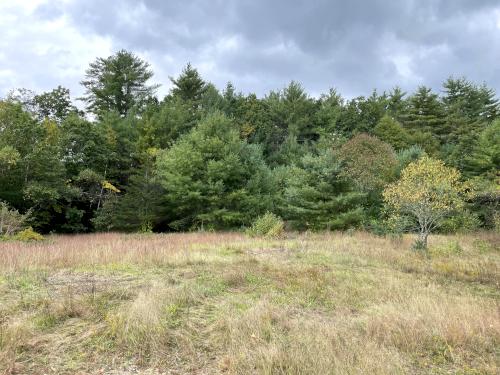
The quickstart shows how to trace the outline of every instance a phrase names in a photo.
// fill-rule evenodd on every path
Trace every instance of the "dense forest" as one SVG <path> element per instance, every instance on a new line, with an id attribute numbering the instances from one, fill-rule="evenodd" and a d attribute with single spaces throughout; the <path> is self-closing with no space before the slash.
<path id="1" fill-rule="evenodd" d="M 499 223 L 500 107 L 495 91 L 484 84 L 471 82 L 464 78 L 450 77 L 437 91 L 423 86 L 408 94 L 397 87 L 388 92 L 373 91 L 370 96 L 347 99 L 334 89 L 318 97 L 309 96 L 300 84 L 293 81 L 286 87 L 260 98 L 253 94 L 241 94 L 230 82 L 222 91 L 203 79 L 195 68 L 188 63 L 179 76 L 171 79 L 172 89 L 164 98 L 158 98 L 150 65 L 129 51 L 120 51 L 110 57 L 97 59 L 91 63 L 81 82 L 86 92 L 76 106 L 67 88 L 60 86 L 48 92 L 36 93 L 26 89 L 15 89 L 0 101 L 0 201 L 10 209 L 29 214 L 29 224 L 38 232 L 72 233 L 98 231 L 170 231 L 238 229 L 248 227 L 259 216 L 269 212 L 283 218 L 288 228 L 300 230 L 344 230 L 357 227 L 383 234 L 390 226 L 383 192 L 388 185 L 398 180 L 409 164 L 426 156 L 460 172 L 459 178 L 474 190 L 459 211 L 443 220 L 439 228 L 442 232 L 493 228 Z"/>

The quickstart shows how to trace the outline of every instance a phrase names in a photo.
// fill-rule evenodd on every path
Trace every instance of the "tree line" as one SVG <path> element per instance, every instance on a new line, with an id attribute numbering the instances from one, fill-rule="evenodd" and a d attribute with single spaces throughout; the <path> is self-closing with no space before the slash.
<path id="1" fill-rule="evenodd" d="M 131 52 L 122 50 L 106 58 L 99 58 L 90 64 L 81 83 L 85 89 L 83 111 L 74 105 L 68 89 L 60 86 L 48 92 L 37 93 L 24 89 L 14 90 L 0 101 L 0 202 L 22 213 L 29 212 L 29 223 L 36 231 L 66 233 L 118 230 L 123 231 L 166 231 L 238 229 L 249 226 L 260 215 L 271 212 L 283 218 L 289 228 L 300 230 L 343 230 L 358 227 L 382 233 L 391 228 L 389 208 L 398 204 L 387 190 L 400 180 L 411 179 L 404 169 L 420 160 L 432 160 L 416 169 L 424 178 L 446 166 L 459 172 L 458 179 L 466 183 L 475 194 L 469 194 L 453 217 L 444 217 L 439 229 L 446 232 L 493 227 L 499 223 L 500 105 L 493 89 L 461 78 L 449 77 L 438 92 L 423 86 L 408 94 L 397 87 L 387 92 L 373 91 L 371 95 L 347 99 L 333 89 L 317 98 L 309 96 L 297 81 L 262 97 L 238 92 L 230 82 L 222 91 L 203 79 L 194 67 L 187 63 L 179 77 L 171 78 L 172 88 L 164 98 L 158 98 L 150 65 Z M 438 176 L 432 189 L 444 192 Z M 396 224 L 402 228 L 405 221 L 400 217 Z"/>

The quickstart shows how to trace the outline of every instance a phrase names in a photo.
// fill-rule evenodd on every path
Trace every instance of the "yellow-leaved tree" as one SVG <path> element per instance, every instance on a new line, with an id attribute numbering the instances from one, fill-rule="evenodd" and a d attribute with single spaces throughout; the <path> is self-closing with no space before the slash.
<path id="1" fill-rule="evenodd" d="M 428 235 L 442 223 L 443 219 L 464 207 L 464 198 L 471 193 L 468 184 L 461 181 L 460 172 L 454 168 L 448 167 L 441 161 L 427 156 L 423 157 L 409 164 L 402 172 L 399 180 L 387 186 L 383 193 L 384 200 L 387 208 L 396 217 L 409 218 L 411 223 L 416 224 L 414 230 L 418 230 L 419 236 L 415 244 L 417 248 L 426 249 Z"/>

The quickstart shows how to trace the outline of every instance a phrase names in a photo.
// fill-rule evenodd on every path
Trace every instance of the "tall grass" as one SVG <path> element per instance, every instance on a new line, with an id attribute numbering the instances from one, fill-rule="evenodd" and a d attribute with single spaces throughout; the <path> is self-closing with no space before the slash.
<path id="1" fill-rule="evenodd" d="M 490 233 L 432 237 L 428 255 L 409 251 L 413 238 L 387 239 L 360 232 L 352 233 L 289 234 L 285 239 L 250 238 L 238 233 L 200 233 L 157 235 L 125 235 L 113 233 L 73 236 L 53 236 L 42 243 L 0 243 L 0 372 L 8 374 L 77 373 L 308 374 L 498 374 L 500 353 L 500 257 L 498 236 Z"/>

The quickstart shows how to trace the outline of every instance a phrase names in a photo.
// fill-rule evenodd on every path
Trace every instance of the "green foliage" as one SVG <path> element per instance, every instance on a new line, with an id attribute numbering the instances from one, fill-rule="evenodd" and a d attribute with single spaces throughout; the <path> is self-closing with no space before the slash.
<path id="1" fill-rule="evenodd" d="M 241 93 L 229 82 L 222 91 L 202 78 L 196 69 L 188 63 L 178 77 L 171 79 L 173 87 L 163 101 L 154 96 L 157 85 L 148 84 L 153 75 L 148 63 L 130 52 L 122 50 L 106 58 L 99 58 L 91 63 L 84 79 L 86 113 L 77 109 L 72 103 L 69 90 L 61 86 L 39 94 L 26 89 L 16 89 L 0 102 L 0 200 L 19 212 L 32 211 L 28 222 L 39 232 L 85 232 L 96 230 L 150 231 L 208 229 L 233 229 L 250 225 L 256 217 L 269 210 L 280 214 L 294 229 L 347 229 L 360 226 L 382 233 L 389 231 L 404 232 L 419 220 L 400 214 L 399 229 L 392 228 L 385 220 L 382 192 L 386 185 L 403 176 L 409 165 L 421 162 L 427 155 L 440 159 L 474 181 L 476 194 L 468 197 L 459 215 L 441 219 L 441 231 L 449 232 L 495 228 L 500 218 L 498 184 L 500 165 L 500 107 L 494 91 L 483 84 L 477 85 L 463 78 L 448 78 L 439 94 L 423 86 L 408 95 L 399 88 L 346 100 L 334 89 L 316 99 L 308 94 L 298 82 L 293 81 L 281 90 L 272 91 L 263 97 Z M 419 176 L 424 180 L 435 171 L 429 170 Z"/>
<path id="2" fill-rule="evenodd" d="M 424 156 L 416 161 L 411 163 L 402 171 L 400 179 L 386 188 L 383 194 L 387 209 L 397 216 L 407 216 L 416 222 L 416 228 L 420 235 L 417 245 L 426 248 L 428 235 L 442 224 L 444 219 L 452 213 L 464 208 L 464 199 L 468 190 L 467 184 L 462 183 L 460 179 L 460 173 L 455 169 L 445 166 L 443 162 Z"/>
<path id="3" fill-rule="evenodd" d="M 500 108 L 499 105 L 499 100 L 495 98 L 495 92 L 484 84 L 477 85 L 469 81 L 463 77 L 457 79 L 450 77 L 443 83 L 444 92 L 443 103 L 449 115 L 453 118 L 464 118 L 468 120 L 469 124 L 472 122 L 489 122 L 493 120 L 498 116 Z M 460 130 L 454 129 L 455 132 Z"/>
<path id="4" fill-rule="evenodd" d="M 481 223 L 481 227 L 487 229 L 493 229 L 498 228 L 500 216 L 500 190 L 498 182 L 480 178 L 475 178 L 470 180 L 474 192 L 473 196 L 469 197 L 467 204 L 469 210 L 477 217 L 478 217 Z"/>
<path id="5" fill-rule="evenodd" d="M 391 146 L 375 137 L 370 136 L 366 134 L 358 134 L 343 145 L 338 152 L 340 158 L 345 166 L 343 173 L 357 184 L 361 190 L 367 192 L 379 190 L 394 178 L 397 164 L 396 156 Z"/>
<path id="6" fill-rule="evenodd" d="M 6 202 L 0 201 L 0 235 L 4 235 L 8 236 L 13 235 L 22 230 L 31 213 L 30 211 L 24 214 L 19 213 L 19 211 L 15 209 L 10 208 Z"/>
<path id="7" fill-rule="evenodd" d="M 337 130 L 348 136 L 352 136 L 358 133 L 369 133 L 379 122 L 384 115 L 385 109 L 388 105 L 386 95 L 379 95 L 375 90 L 369 98 L 361 97 L 355 98 L 347 102 L 339 116 L 336 126 Z"/>
<path id="8" fill-rule="evenodd" d="M 440 102 L 437 94 L 433 93 L 431 89 L 423 86 L 420 86 L 417 90 L 409 99 L 408 112 L 404 120 L 405 125 L 410 131 L 420 133 L 429 133 L 440 138 L 444 137 L 449 131 L 446 127 L 445 114 L 442 102 Z"/>
<path id="9" fill-rule="evenodd" d="M 231 120 L 219 112 L 210 115 L 169 149 L 159 155 L 157 163 L 157 172 L 159 180 L 166 192 L 165 197 L 170 216 L 168 225 L 175 230 L 199 228 L 226 228 L 249 224 L 252 219 L 269 208 L 271 200 L 272 180 L 269 169 L 265 165 L 260 148 L 240 140 L 238 131 Z"/>
<path id="10" fill-rule="evenodd" d="M 472 232 L 479 229 L 481 225 L 481 221 L 476 213 L 474 213 L 467 209 L 459 210 L 455 215 L 444 219 L 440 226 L 439 231 L 442 233 L 467 233 Z"/>
<path id="11" fill-rule="evenodd" d="M 195 126 L 199 116 L 193 112 L 190 103 L 184 101 L 177 97 L 169 97 L 160 105 L 158 109 L 148 116 L 145 116 L 140 123 L 140 136 L 141 148 L 145 149 L 150 148 L 167 148 L 182 135 L 190 131 Z"/>
<path id="12" fill-rule="evenodd" d="M 412 142 L 412 139 L 409 133 L 395 120 L 386 114 L 379 122 L 375 127 L 373 131 L 376 136 L 383 141 L 391 145 L 394 149 L 399 150 L 404 149 L 410 146 Z"/>
<path id="13" fill-rule="evenodd" d="M 496 120 L 482 131 L 474 145 L 470 156 L 466 157 L 464 170 L 468 176 L 481 176 L 491 181 L 499 178 L 500 164 L 500 120 Z"/>
<path id="14" fill-rule="evenodd" d="M 5 173 L 12 168 L 15 167 L 21 156 L 17 150 L 14 147 L 10 146 L 4 146 L 4 147 L 0 149 L 0 174 L 4 174 Z"/>
<path id="15" fill-rule="evenodd" d="M 163 196 L 165 192 L 157 180 L 156 172 L 154 168 L 154 163 L 156 154 L 156 150 L 150 150 L 150 154 L 145 154 L 142 167 L 136 171 L 130 177 L 125 193 L 117 198 L 118 199 L 114 202 L 111 223 L 114 229 L 129 231 L 151 232 L 160 225 L 165 214 L 163 207 Z"/>
<path id="16" fill-rule="evenodd" d="M 397 152 L 396 157 L 398 163 L 396 171 L 396 175 L 399 177 L 404 168 L 412 162 L 413 162 L 425 155 L 425 151 L 421 147 L 417 145 L 413 145 L 406 149 Z"/>
<path id="17" fill-rule="evenodd" d="M 149 86 L 145 83 L 153 76 L 153 72 L 149 68 L 149 64 L 130 52 L 124 50 L 120 50 L 115 54 L 106 58 L 98 58 L 92 62 L 86 72 L 85 78 L 81 83 L 86 89 L 85 95 L 82 99 L 86 104 L 89 111 L 99 115 L 108 111 L 114 111 L 124 117 L 133 107 L 140 109 L 144 106 L 147 99 L 154 94 L 157 86 Z"/>
<path id="18" fill-rule="evenodd" d="M 180 75 L 177 79 L 169 78 L 174 86 L 172 90 L 172 95 L 176 96 L 185 101 L 193 103 L 193 105 L 200 102 L 203 94 L 206 90 L 206 84 L 200 76 L 197 70 L 188 63 Z"/>
<path id="19" fill-rule="evenodd" d="M 342 175 L 341 164 L 331 150 L 325 150 L 319 156 L 307 155 L 302 158 L 299 165 L 281 168 L 278 172 L 281 187 L 283 185 L 281 209 L 282 216 L 293 228 L 318 230 L 327 229 L 346 229 L 352 226 L 359 226 L 363 217 L 363 209 L 361 205 L 364 201 L 365 194 L 355 190 L 353 183 Z"/>
<path id="20" fill-rule="evenodd" d="M 77 113 L 77 109 L 71 102 L 69 89 L 59 86 L 58 87 L 49 92 L 45 92 L 39 95 L 35 95 L 33 101 L 36 108 L 37 116 L 41 119 L 47 119 L 55 121 L 59 123 L 67 117 L 71 113 Z"/>
<path id="21" fill-rule="evenodd" d="M 429 255 L 434 256 L 446 257 L 455 255 L 459 255 L 463 253 L 463 250 L 458 241 L 452 241 L 454 242 L 449 242 L 439 246 L 431 247 L 429 250 Z"/>
<path id="22" fill-rule="evenodd" d="M 260 236 L 268 238 L 281 238 L 285 235 L 284 228 L 284 221 L 278 216 L 270 212 L 266 212 L 264 215 L 260 216 L 255 220 L 250 228 L 245 232 L 251 236 Z"/>

